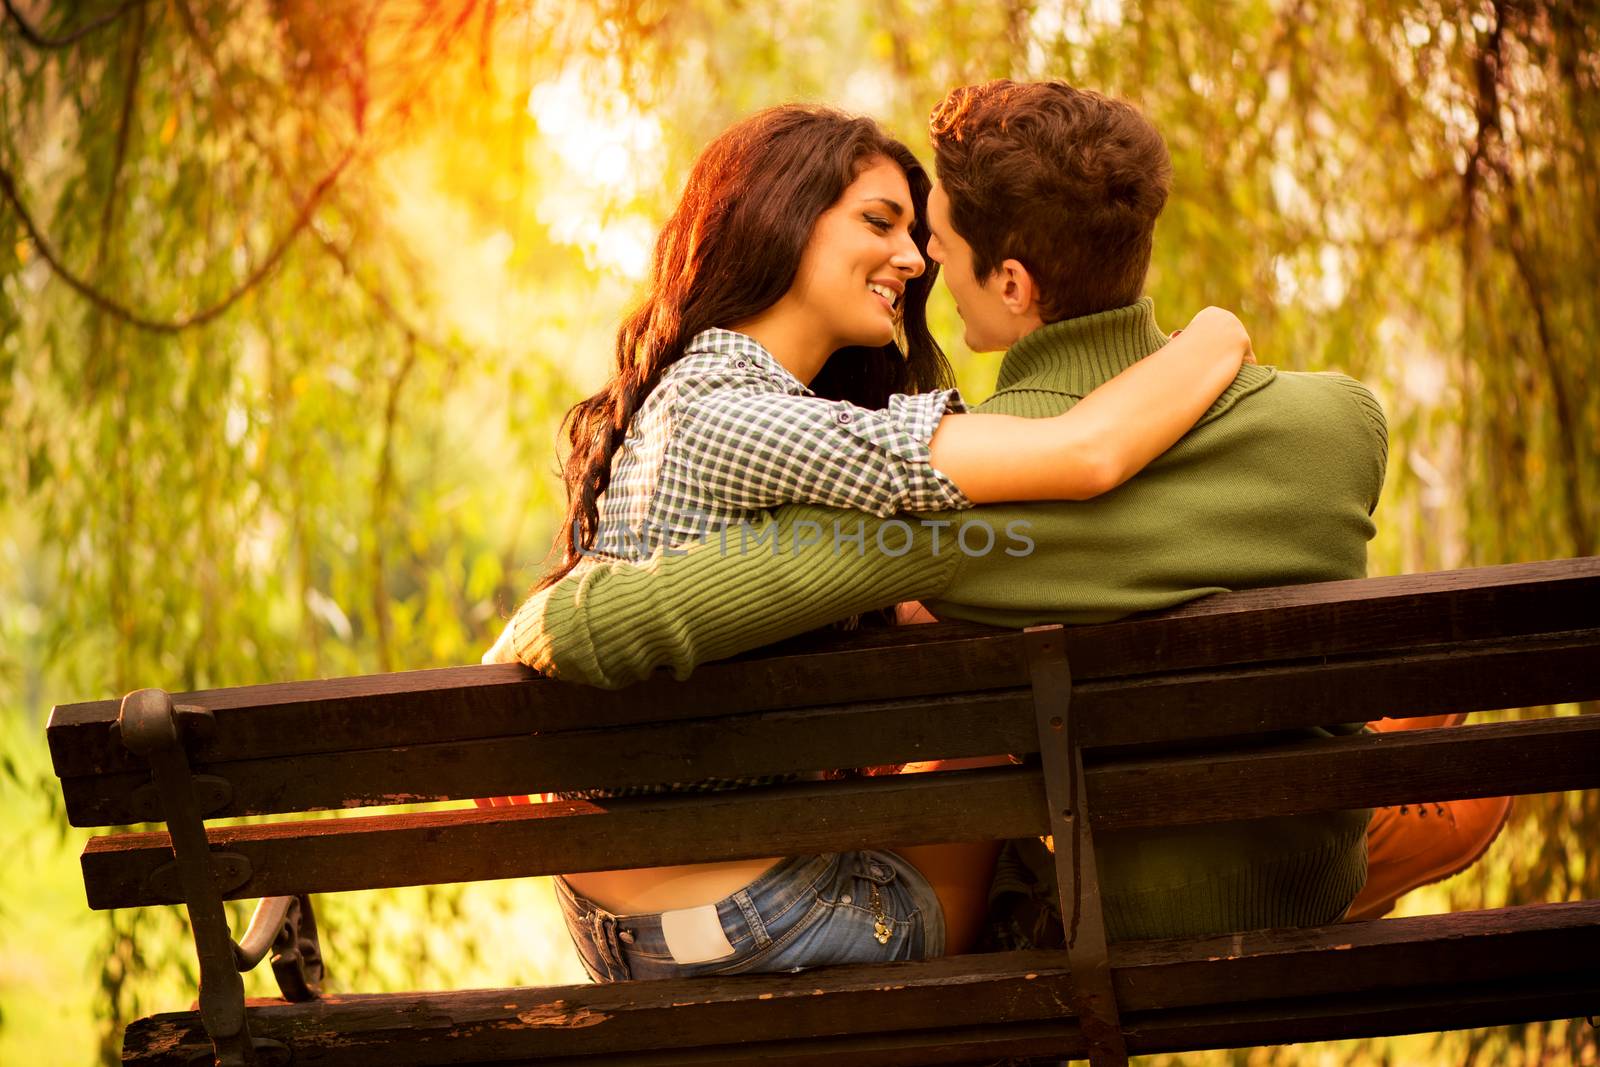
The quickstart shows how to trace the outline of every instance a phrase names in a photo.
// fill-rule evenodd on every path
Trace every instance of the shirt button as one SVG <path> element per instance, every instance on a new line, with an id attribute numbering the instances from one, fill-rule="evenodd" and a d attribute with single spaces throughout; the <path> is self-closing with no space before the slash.
<path id="1" fill-rule="evenodd" d="M 840 896 L 840 903 L 845 904 L 850 904 L 852 901 L 852 895 L 847 893 Z"/>
<path id="2" fill-rule="evenodd" d="M 851 413 L 842 411 L 837 414 L 837 421 L 842 424 L 849 424 L 852 420 Z"/>
<path id="3" fill-rule="evenodd" d="M 734 362 L 734 367 L 737 369 L 745 369 L 747 365 L 746 361 L 741 359 Z"/>

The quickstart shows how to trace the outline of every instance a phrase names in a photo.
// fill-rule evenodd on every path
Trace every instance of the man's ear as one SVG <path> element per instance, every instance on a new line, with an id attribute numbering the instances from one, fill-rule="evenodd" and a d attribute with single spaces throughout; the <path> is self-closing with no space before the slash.
<path id="1" fill-rule="evenodd" d="M 1037 284 L 1026 267 L 1017 259 L 1005 259 L 996 270 L 1000 283 L 999 292 L 1002 302 L 1013 315 L 1037 325 L 1042 323 L 1039 305 Z"/>

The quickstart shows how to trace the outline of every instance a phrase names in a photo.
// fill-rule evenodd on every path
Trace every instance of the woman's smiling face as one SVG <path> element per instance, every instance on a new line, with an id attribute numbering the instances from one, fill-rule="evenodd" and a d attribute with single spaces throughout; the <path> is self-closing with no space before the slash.
<path id="1" fill-rule="evenodd" d="M 828 339 L 833 349 L 851 346 L 882 346 L 894 340 L 907 281 L 922 274 L 926 265 L 910 233 L 916 214 L 905 175 L 897 164 L 881 157 L 873 157 L 835 203 L 817 218 L 797 270 L 795 279 L 784 299 L 809 317 L 820 335 Z"/>

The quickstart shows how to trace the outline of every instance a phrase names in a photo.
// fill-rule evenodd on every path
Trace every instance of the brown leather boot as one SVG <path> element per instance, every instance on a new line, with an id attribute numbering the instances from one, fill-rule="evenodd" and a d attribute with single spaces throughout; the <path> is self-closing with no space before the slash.
<path id="1" fill-rule="evenodd" d="M 1510 797 L 1493 797 L 1377 808 L 1368 829 L 1368 880 L 1346 914 L 1347 922 L 1378 918 L 1390 911 L 1400 896 L 1416 888 L 1444 880 L 1473 864 L 1496 838 L 1507 820 L 1512 806 Z M 1387 732 L 1453 727 L 1462 723 L 1467 713 L 1404 719 L 1385 718 L 1368 724 L 1376 731 Z"/>

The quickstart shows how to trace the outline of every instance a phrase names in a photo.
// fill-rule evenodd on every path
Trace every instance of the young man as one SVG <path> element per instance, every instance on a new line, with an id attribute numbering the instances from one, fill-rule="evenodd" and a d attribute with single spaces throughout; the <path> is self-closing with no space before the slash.
<path id="1" fill-rule="evenodd" d="M 1385 418 L 1371 394 L 1351 378 L 1248 365 L 1192 432 L 1127 485 L 1089 501 L 983 507 L 966 512 L 883 520 L 817 507 L 781 507 L 758 529 L 728 532 L 642 565 L 602 564 L 574 574 L 525 603 L 486 660 L 518 658 L 550 675 L 606 686 L 627 685 L 666 665 L 685 675 L 699 662 L 733 655 L 862 611 L 920 599 L 938 615 L 1008 626 L 1103 621 L 1224 590 L 1362 577 L 1386 460 Z M 939 182 L 930 200 L 930 257 L 940 262 L 974 350 L 1006 350 L 995 394 L 977 410 L 1033 417 L 1053 416 L 1166 341 L 1142 292 L 1156 221 L 1169 191 L 1171 167 L 1161 136 L 1133 106 L 1059 84 L 995 82 L 953 90 L 930 117 Z M 1430 855 L 1356 900 L 1366 878 L 1368 812 L 1345 812 L 1171 830 L 1101 834 L 1097 843 L 1109 934 L 1119 940 L 1332 922 L 1350 909 L 1385 909 L 1428 862 L 1458 869 L 1494 835 L 1500 814 L 1486 809 L 1475 839 L 1449 842 L 1446 860 Z M 1393 848 L 1415 851 L 1416 838 L 1402 833 Z"/>

